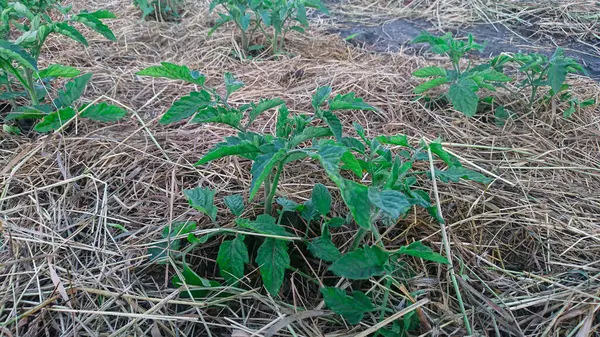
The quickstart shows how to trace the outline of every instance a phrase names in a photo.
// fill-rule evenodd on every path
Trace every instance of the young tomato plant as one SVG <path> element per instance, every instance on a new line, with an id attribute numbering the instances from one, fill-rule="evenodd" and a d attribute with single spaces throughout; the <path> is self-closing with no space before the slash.
<path id="1" fill-rule="evenodd" d="M 284 40 L 286 32 L 293 30 L 303 33 L 309 26 L 307 18 L 307 8 L 315 8 L 325 13 L 329 13 L 320 0 L 267 0 L 263 1 L 255 0 L 213 0 L 210 5 L 211 12 L 219 5 L 224 9 L 226 13 L 218 13 L 219 17 L 209 35 L 213 33 L 216 29 L 229 22 L 234 22 L 240 33 L 243 51 L 246 55 L 252 50 L 259 49 L 264 46 L 259 45 L 249 46 L 255 32 L 260 31 L 271 46 L 272 55 L 277 55 L 281 50 Z"/>
<path id="2" fill-rule="evenodd" d="M 565 101 L 569 103 L 569 107 L 563 113 L 563 117 L 568 118 L 578 109 L 595 104 L 595 100 L 591 99 L 580 101 L 569 92 L 570 86 L 564 82 L 568 74 L 583 73 L 584 69 L 575 59 L 565 56 L 564 52 L 561 48 L 557 48 L 553 55 L 549 58 L 544 55 L 536 53 L 524 54 L 520 53 L 512 55 L 504 54 L 500 55 L 493 59 L 491 63 L 493 67 L 502 72 L 504 66 L 508 63 L 513 63 L 517 65 L 520 72 L 524 74 L 525 78 L 518 85 L 521 89 L 530 91 L 528 98 L 529 110 L 539 99 L 538 94 L 541 87 L 547 87 L 550 89 L 548 94 L 541 99 L 548 101 L 557 98 L 561 101 Z"/>
<path id="3" fill-rule="evenodd" d="M 53 33 L 61 34 L 87 46 L 87 40 L 74 25 L 78 22 L 94 30 L 111 40 L 115 40 L 114 33 L 100 20 L 115 17 L 111 12 L 103 10 L 90 13 L 86 11 L 71 16 L 71 6 L 62 6 L 59 1 L 34 2 L 30 1 L 2 2 L 2 31 L 3 37 L 0 42 L 0 100 L 10 101 L 11 111 L 3 121 L 41 119 L 43 120 L 35 126 L 35 131 L 46 132 L 57 129 L 78 113 L 72 106 L 82 94 L 92 75 L 88 74 L 80 76 L 80 72 L 72 67 L 56 64 L 40 70 L 37 65 L 41 50 L 48 36 Z M 80 110 L 81 116 L 102 121 L 108 121 L 121 118 L 125 113 L 124 109 L 102 103 Z M 58 78 L 68 78 L 73 79 L 66 84 L 63 90 L 58 91 L 56 99 L 47 98 L 50 93 L 50 82 Z M 14 40 L 6 40 L 13 33 L 21 34 Z M 58 14 L 64 19 L 60 21 L 52 20 Z"/>
<path id="4" fill-rule="evenodd" d="M 436 54 L 445 55 L 451 60 L 452 68 L 447 69 L 437 66 L 424 67 L 413 72 L 413 76 L 421 78 L 431 78 L 414 89 L 414 93 L 419 95 L 439 86 L 448 85 L 448 90 L 444 95 L 452 104 L 455 109 L 470 117 L 476 114 L 479 102 L 478 91 L 483 88 L 493 91 L 502 82 L 508 82 L 512 79 L 500 71 L 492 67 L 490 63 L 485 63 L 472 67 L 470 63 L 466 68 L 462 68 L 461 61 L 466 54 L 472 51 L 483 51 L 484 46 L 475 42 L 471 34 L 466 41 L 455 39 L 451 33 L 438 37 L 424 31 L 411 42 L 414 43 L 427 43 L 430 47 L 430 51 Z"/>
<path id="5" fill-rule="evenodd" d="M 152 16 L 158 21 L 175 21 L 179 20 L 181 8 L 183 4 L 182 0 L 134 0 L 134 4 L 142 11 L 142 20 L 145 20 L 147 17 Z"/>
<path id="6" fill-rule="evenodd" d="M 424 207 L 437 221 L 442 221 L 418 177 L 427 178 L 430 171 L 416 170 L 419 161 L 430 163 L 429 151 L 436 156 L 444 169 L 434 170 L 436 179 L 447 182 L 463 179 L 489 183 L 491 179 L 467 169 L 438 142 L 411 144 L 405 135 L 368 137 L 360 125 L 354 125 L 358 138 L 347 136 L 336 113 L 341 110 L 371 110 L 375 109 L 353 94 L 333 95 L 330 87 L 319 87 L 312 98 L 312 114 L 291 114 L 281 100 L 271 99 L 236 107 L 228 104 L 228 97 L 243 85 L 226 72 L 224 94 L 206 87 L 204 76 L 183 66 L 165 63 L 143 70 L 137 74 L 185 81 L 200 86 L 201 90 L 181 98 L 163 115 L 160 122 L 166 124 L 190 118 L 192 122 L 224 124 L 237 130 L 237 135 L 228 137 L 210 150 L 196 163 L 200 166 L 223 157 L 236 156 L 252 161 L 250 172 L 253 179 L 244 194 L 226 196 L 222 200 L 236 220 L 219 228 L 213 190 L 200 187 L 183 191 L 191 207 L 207 216 L 216 227 L 210 230 L 209 236 L 195 237 L 192 230 L 183 233 L 176 224 L 163 231 L 163 238 L 150 255 L 164 259 L 165 242 L 171 242 L 171 247 L 183 251 L 170 255 L 174 260 L 212 237 L 219 236 L 220 246 L 216 260 L 222 279 L 231 286 L 241 287 L 251 264 L 258 267 L 263 285 L 272 296 L 279 295 L 285 283 L 286 269 L 293 269 L 302 274 L 309 266 L 294 263 L 292 257 L 301 242 L 312 255 L 326 265 L 331 275 L 353 281 L 375 278 L 385 282 L 388 295 L 394 277 L 402 269 L 401 258 L 414 257 L 445 264 L 449 261 L 419 241 L 393 249 L 385 247 L 379 233 L 381 227 L 396 223 L 415 207 Z M 299 203 L 284 197 L 275 198 L 283 170 L 303 159 L 315 160 L 338 191 L 349 212 L 333 209 L 334 198 L 325 184 L 315 184 L 309 200 Z M 387 299 L 380 306 L 366 293 L 357 290 L 348 295 L 345 290 L 324 285 L 320 291 L 328 308 L 341 315 L 351 324 L 358 324 L 366 313 L 379 310 L 382 320 L 386 314 Z M 260 113 L 278 106 L 275 133 L 260 133 L 249 130 Z M 334 232 L 341 226 L 359 228 L 353 245 L 342 249 L 333 241 Z M 200 279 L 197 275 L 185 272 L 193 277 L 189 280 L 177 276 L 177 284 L 197 285 L 205 292 L 211 281 Z M 256 197 L 262 186 L 264 191 L 263 214 L 255 216 L 248 206 Z M 392 333 L 414 328 L 414 321 L 407 320 L 406 324 L 393 326 L 381 333 Z M 184 250 L 175 240 L 186 236 L 189 244 Z M 184 261 L 177 275 L 192 269 Z M 369 232 L 375 239 L 371 242 L 364 242 Z"/>

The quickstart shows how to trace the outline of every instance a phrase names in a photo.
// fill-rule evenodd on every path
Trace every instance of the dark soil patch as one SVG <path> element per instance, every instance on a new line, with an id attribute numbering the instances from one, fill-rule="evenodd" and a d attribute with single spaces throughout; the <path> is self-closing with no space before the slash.
<path id="1" fill-rule="evenodd" d="M 486 41 L 487 45 L 485 51 L 479 55 L 492 57 L 504 52 L 537 52 L 542 54 L 551 55 L 558 46 L 565 50 L 565 54 L 578 60 L 585 68 L 588 76 L 600 81 L 600 56 L 592 45 L 587 45 L 570 38 L 552 37 L 543 36 L 535 30 L 520 26 L 508 28 L 502 25 L 494 25 L 487 23 L 483 23 L 451 31 L 457 36 L 465 36 L 470 33 L 479 41 Z M 349 20 L 339 21 L 338 28 L 332 29 L 332 32 L 339 33 L 343 38 L 358 34 L 350 39 L 351 43 L 364 46 L 378 52 L 394 52 L 402 49 L 408 53 L 412 52 L 416 54 L 420 53 L 424 50 L 422 45 L 411 45 L 410 41 L 425 29 L 435 34 L 441 34 L 431 23 L 421 19 L 392 19 L 381 24 L 373 25 L 366 25 Z M 600 45 L 600 40 L 595 42 Z"/>

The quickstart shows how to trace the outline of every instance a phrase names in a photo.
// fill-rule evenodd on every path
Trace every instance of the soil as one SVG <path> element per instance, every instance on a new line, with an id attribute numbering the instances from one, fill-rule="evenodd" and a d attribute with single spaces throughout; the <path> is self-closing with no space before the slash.
<path id="1" fill-rule="evenodd" d="M 537 30 L 521 26 L 511 27 L 482 23 L 468 27 L 451 30 L 456 36 L 465 36 L 472 33 L 477 41 L 487 41 L 485 52 L 479 54 L 483 57 L 492 57 L 504 52 L 536 52 L 550 56 L 554 53 L 557 46 L 565 49 L 565 54 L 576 59 L 583 65 L 587 75 L 600 82 L 600 56 L 594 46 L 600 47 L 600 41 L 590 41 L 590 45 L 569 38 L 541 36 Z M 402 49 L 405 53 L 421 53 L 425 50 L 424 45 L 413 45 L 409 42 L 418 35 L 421 31 L 426 30 L 436 34 L 440 34 L 433 24 L 423 19 L 390 19 L 380 24 L 368 25 L 354 22 L 350 19 L 343 19 L 337 18 L 336 28 L 331 30 L 345 38 L 357 34 L 348 42 L 360 45 L 378 52 L 394 52 Z"/>

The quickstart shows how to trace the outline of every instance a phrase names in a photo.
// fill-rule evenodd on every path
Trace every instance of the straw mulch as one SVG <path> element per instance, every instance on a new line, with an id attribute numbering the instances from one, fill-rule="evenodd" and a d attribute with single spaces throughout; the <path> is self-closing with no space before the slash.
<path id="1" fill-rule="evenodd" d="M 597 41 L 600 37 L 600 2 L 589 0 L 563 1 L 547 0 L 508 0 L 504 1 L 488 0 L 405 0 L 401 1 L 391 0 L 348 0 L 333 6 L 335 11 L 349 15 L 363 17 L 367 23 L 379 20 L 388 20 L 392 18 L 420 18 L 432 22 L 437 29 L 444 31 L 453 28 L 464 27 L 483 22 L 495 25 L 515 26 L 535 32 L 537 37 L 544 36 L 583 42 L 599 51 Z"/>
<path id="2" fill-rule="evenodd" d="M 134 72 L 162 61 L 185 64 L 206 74 L 211 85 L 220 86 L 223 72 L 230 71 L 247 83 L 231 100 L 236 105 L 264 98 L 282 97 L 293 111 L 309 111 L 311 93 L 320 85 L 331 85 L 337 93 L 353 92 L 381 110 L 377 113 L 345 113 L 342 117 L 345 127 L 360 121 L 371 134 L 407 134 L 414 140 L 439 138 L 473 170 L 485 169 L 497 177 L 489 187 L 466 182 L 439 186 L 461 289 L 471 323 L 477 335 L 532 336 L 587 336 L 598 330 L 597 312 L 600 301 L 600 116 L 597 107 L 579 112 L 567 121 L 560 117 L 560 107 L 540 106 L 536 113 L 516 119 L 500 129 L 489 118 L 467 119 L 447 107 L 431 110 L 413 100 L 412 90 L 418 82 L 409 75 L 416 68 L 435 61 L 395 54 L 373 54 L 346 46 L 339 38 L 314 31 L 309 36 L 291 35 L 286 46 L 292 55 L 281 60 L 238 61 L 231 56 L 232 35 L 223 31 L 208 39 L 211 20 L 204 5 L 189 6 L 181 24 L 139 22 L 137 11 L 125 1 L 108 3 L 76 1 L 76 8 L 109 8 L 121 18 L 110 23 L 119 40 L 117 44 L 94 38 L 85 50 L 60 37 L 50 40 L 43 62 L 68 64 L 95 74 L 84 100 L 115 101 L 130 109 L 129 120 L 108 125 L 79 121 L 60 134 L 26 137 L 0 135 L 0 323 L 0 336 L 311 336 L 353 336 L 378 323 L 378 312 L 365 316 L 362 326 L 352 327 L 325 311 L 316 285 L 297 272 L 289 272 L 280 299 L 264 295 L 256 269 L 247 275 L 244 290 L 226 289 L 218 296 L 196 301 L 178 297 L 182 290 L 171 287 L 172 268 L 148 263 L 147 247 L 158 240 L 163 226 L 174 221 L 198 220 L 200 233 L 214 227 L 202 216 L 188 207 L 181 189 L 206 185 L 218 190 L 218 203 L 225 194 L 247 190 L 250 179 L 248 162 L 234 158 L 195 168 L 191 164 L 230 131 L 220 126 L 184 124 L 166 127 L 157 124 L 158 117 L 180 96 L 194 89 L 178 82 L 137 77 Z M 446 267 L 411 259 L 402 288 L 393 288 L 388 302 L 400 311 L 406 304 L 407 295 L 430 300 L 423 308 L 422 336 L 466 336 Z M 440 226 L 419 211 L 386 231 L 384 242 L 390 249 L 421 239 L 435 249 L 441 250 Z M 299 201 L 309 196 L 314 181 L 330 185 L 309 160 L 284 172 L 281 193 Z M 188 256 L 187 263 L 201 275 L 212 279 L 218 275 L 215 261 L 219 240 L 211 240 Z M 598 98 L 599 85 L 583 78 L 570 78 L 577 96 Z M 355 228 L 334 232 L 334 239 L 339 245 L 351 241 Z M 361 285 L 381 301 L 384 285 L 374 282 Z M 256 128 L 270 130 L 274 124 L 272 111 L 262 116 Z M 500 92 L 499 97 L 516 112 L 522 107 L 515 98 Z M 310 274 L 325 280 L 327 266 L 314 263 Z M 229 214 L 222 213 L 218 224 L 229 227 Z"/>

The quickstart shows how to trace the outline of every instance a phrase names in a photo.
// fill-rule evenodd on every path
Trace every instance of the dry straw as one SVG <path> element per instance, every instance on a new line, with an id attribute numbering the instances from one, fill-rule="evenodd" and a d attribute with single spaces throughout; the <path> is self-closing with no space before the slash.
<path id="1" fill-rule="evenodd" d="M 157 119 L 176 98 L 193 88 L 174 82 L 135 77 L 135 71 L 162 61 L 186 64 L 208 75 L 210 84 L 219 85 L 223 72 L 230 71 L 246 82 L 246 87 L 231 98 L 234 105 L 274 97 L 282 97 L 293 111 L 309 111 L 311 93 L 320 85 L 332 85 L 336 92 L 353 92 L 380 109 L 380 113 L 347 113 L 341 117 L 346 128 L 356 121 L 364 124 L 369 133 L 408 134 L 413 140 L 442 138 L 451 150 L 469 162 L 500 177 L 489 186 L 466 183 L 437 186 L 467 317 L 475 333 L 486 335 L 583 336 L 597 328 L 595 317 L 600 301 L 600 118 L 598 110 L 583 110 L 567 121 L 544 105 L 533 114 L 500 128 L 486 118 L 467 119 L 444 106 L 432 111 L 413 101 L 411 72 L 426 63 L 425 59 L 396 54 L 372 54 L 346 46 L 338 37 L 314 31 L 310 36 L 289 35 L 286 47 L 292 54 L 280 60 L 239 61 L 230 56 L 232 36 L 223 31 L 208 39 L 211 20 L 203 3 L 188 7 L 181 24 L 139 22 L 137 11 L 125 1 L 75 1 L 76 8 L 109 8 L 121 18 L 110 23 L 120 42 L 108 43 L 98 37 L 85 51 L 58 37 L 50 40 L 43 61 L 71 65 L 95 74 L 85 99 L 91 101 L 103 95 L 129 108 L 131 119 L 111 126 L 78 121 L 58 134 L 28 137 L 0 136 L 0 336 L 74 335 L 131 336 L 227 336 L 233 333 L 259 336 L 269 330 L 277 336 L 363 336 L 384 324 L 368 314 L 361 325 L 349 328 L 337 315 L 296 316 L 300 308 L 319 311 L 318 283 L 328 280 L 325 266 L 311 261 L 311 270 L 290 272 L 280 299 L 264 296 L 255 270 L 242 280 L 246 290 L 223 288 L 219 295 L 198 301 L 177 296 L 187 290 L 170 287 L 171 270 L 148 263 L 146 247 L 160 238 L 161 227 L 173 221 L 198 220 L 202 231 L 213 226 L 186 205 L 180 190 L 200 185 L 217 189 L 219 202 L 224 194 L 248 189 L 248 161 L 230 159 L 195 168 L 191 164 L 230 131 L 217 126 L 179 124 L 168 128 L 157 124 Z M 420 332 L 425 336 L 465 336 L 461 313 L 446 267 L 410 260 L 403 286 L 390 289 L 388 306 L 396 308 L 400 319 L 405 308 L 417 308 L 432 330 Z M 420 210 L 386 231 L 381 240 L 393 249 L 419 239 L 442 251 L 439 226 Z M 314 182 L 329 183 L 324 176 L 315 176 L 315 164 L 308 161 L 284 171 L 281 193 L 297 200 L 307 197 Z M 214 261 L 219 243 L 213 240 L 188 256 L 188 264 L 207 278 L 217 274 Z M 583 78 L 570 78 L 577 95 L 598 97 L 599 85 Z M 347 229 L 332 236 L 339 245 L 351 242 L 355 229 Z M 260 128 L 273 129 L 273 113 L 266 113 L 259 122 Z M 369 293 L 381 300 L 385 287 L 374 282 Z M 501 93 L 501 99 L 516 110 L 520 106 Z M 225 213 L 219 225 L 231 226 Z M 416 305 L 411 306 L 407 296 L 415 296 Z"/>

